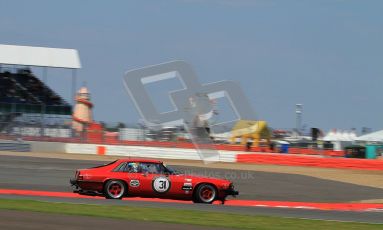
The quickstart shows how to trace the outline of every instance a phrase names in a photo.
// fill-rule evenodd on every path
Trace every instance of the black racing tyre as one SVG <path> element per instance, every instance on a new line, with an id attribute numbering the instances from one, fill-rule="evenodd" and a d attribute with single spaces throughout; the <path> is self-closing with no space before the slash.
<path id="1" fill-rule="evenodd" d="M 122 199 L 125 195 L 127 191 L 127 187 L 125 183 L 119 180 L 110 180 L 108 181 L 107 181 L 104 187 L 104 196 L 108 199 Z"/>
<path id="2" fill-rule="evenodd" d="M 198 186 L 194 194 L 194 195 L 193 199 L 194 203 L 202 203 L 209 204 L 213 203 L 214 199 L 215 201 L 218 194 L 217 195 L 217 190 L 213 185 L 209 184 L 202 184 Z"/>

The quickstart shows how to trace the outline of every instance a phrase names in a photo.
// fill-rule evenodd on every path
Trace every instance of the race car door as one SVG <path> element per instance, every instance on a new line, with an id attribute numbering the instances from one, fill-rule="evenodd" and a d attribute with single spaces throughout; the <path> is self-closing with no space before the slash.
<path id="1" fill-rule="evenodd" d="M 166 173 L 164 169 L 165 169 L 163 165 L 159 163 L 148 163 L 140 163 L 141 174 L 140 179 L 142 182 L 142 194 L 146 196 L 159 197 L 167 197 L 171 198 L 177 195 L 177 188 L 182 187 L 180 184 L 181 182 L 181 178 L 170 175 Z M 178 193 L 179 195 L 179 190 Z"/>
<path id="2" fill-rule="evenodd" d="M 144 191 L 143 192 L 142 180 L 142 176 L 140 171 L 139 162 L 128 162 L 125 167 L 124 170 L 124 174 L 125 174 L 124 178 L 128 185 L 128 195 L 135 196 L 140 196 Z"/>

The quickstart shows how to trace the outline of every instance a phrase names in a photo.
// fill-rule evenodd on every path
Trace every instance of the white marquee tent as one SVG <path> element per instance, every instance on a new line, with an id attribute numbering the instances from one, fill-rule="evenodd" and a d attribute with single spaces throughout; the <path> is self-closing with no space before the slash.
<path id="1" fill-rule="evenodd" d="M 355 133 L 354 132 L 342 131 L 339 132 L 335 131 L 330 131 L 324 138 L 323 136 L 323 141 L 354 141 L 357 137 Z"/>
<path id="2" fill-rule="evenodd" d="M 364 135 L 361 136 L 356 138 L 355 140 L 357 141 L 366 142 L 383 142 L 383 130 L 382 130 L 375 132 Z"/>
<path id="3" fill-rule="evenodd" d="M 334 146 L 334 150 L 341 150 L 348 146 L 352 144 L 355 139 L 357 138 L 355 133 L 354 132 L 344 131 L 331 131 L 325 136 L 324 136 L 322 140 L 325 141 L 331 142 Z"/>

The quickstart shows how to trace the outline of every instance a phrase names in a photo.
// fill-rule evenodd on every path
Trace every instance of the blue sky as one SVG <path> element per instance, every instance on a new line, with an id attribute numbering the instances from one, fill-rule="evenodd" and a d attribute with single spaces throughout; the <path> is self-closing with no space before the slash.
<path id="1" fill-rule="evenodd" d="M 9 44 L 71 48 L 79 49 L 83 67 L 79 72 L 79 85 L 85 81 L 92 94 L 92 99 L 95 104 L 95 120 L 133 122 L 138 120 L 139 116 L 122 86 L 122 76 L 126 70 L 178 59 L 186 60 L 193 65 L 202 83 L 207 83 L 225 79 L 239 82 L 253 105 L 259 119 L 265 119 L 274 128 L 291 128 L 295 126 L 295 103 L 304 103 L 303 123 L 310 127 L 351 129 L 366 126 L 377 130 L 383 128 L 383 109 L 381 105 L 383 76 L 383 1 L 363 0 L 302 1 L 284 0 L 276 1 L 246 0 L 203 0 L 71 1 L 38 1 L 0 0 L 0 43 Z M 70 99 L 70 71 L 50 70 L 48 84 L 66 98 Z M 158 89 L 156 99 L 165 94 L 165 90 L 173 89 L 176 83 Z M 166 99 L 158 99 L 158 105 L 167 107 Z"/>

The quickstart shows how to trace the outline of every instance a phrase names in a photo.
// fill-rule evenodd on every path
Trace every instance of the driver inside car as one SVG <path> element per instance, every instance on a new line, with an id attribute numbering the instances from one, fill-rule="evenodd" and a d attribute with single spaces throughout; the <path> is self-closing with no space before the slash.
<path id="1" fill-rule="evenodd" d="M 130 162 L 132 163 L 128 163 L 128 172 L 131 173 L 138 173 L 139 169 L 139 167 L 137 163 Z"/>

